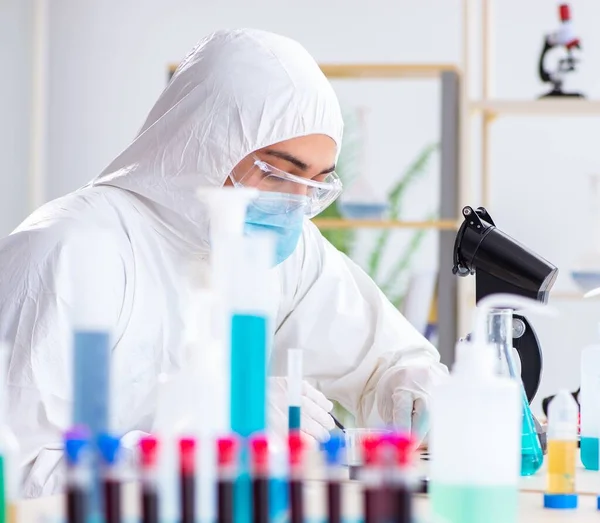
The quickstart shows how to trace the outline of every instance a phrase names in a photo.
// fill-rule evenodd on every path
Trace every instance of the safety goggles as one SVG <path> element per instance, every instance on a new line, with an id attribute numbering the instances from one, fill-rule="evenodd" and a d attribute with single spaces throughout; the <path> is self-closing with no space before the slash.
<path id="1" fill-rule="evenodd" d="M 230 177 L 235 186 L 253 187 L 264 193 L 274 193 L 271 199 L 268 194 L 262 194 L 255 203 L 257 206 L 264 207 L 263 212 L 272 212 L 276 208 L 280 213 L 284 208 L 286 212 L 295 212 L 302 207 L 305 215 L 310 218 L 314 217 L 335 201 L 342 191 L 342 184 L 336 173 L 328 173 L 322 181 L 311 180 L 285 172 L 254 156 L 254 165 L 244 174 L 240 176 L 233 172 Z M 281 205 L 282 199 L 286 200 L 285 205 Z M 277 205 L 273 205 L 273 201 L 278 201 Z"/>

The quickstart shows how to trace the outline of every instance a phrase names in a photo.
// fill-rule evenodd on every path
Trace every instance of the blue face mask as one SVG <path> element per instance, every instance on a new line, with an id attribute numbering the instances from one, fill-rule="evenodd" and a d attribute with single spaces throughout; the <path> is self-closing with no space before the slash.
<path id="1" fill-rule="evenodd" d="M 275 236 L 276 246 L 275 265 L 279 265 L 293 253 L 301 236 L 305 212 L 304 204 L 290 210 L 289 202 L 284 199 L 280 201 L 270 201 L 265 206 L 260 197 L 257 201 L 251 202 L 248 206 L 245 223 L 245 235 L 250 236 L 257 233 L 269 232 Z"/>

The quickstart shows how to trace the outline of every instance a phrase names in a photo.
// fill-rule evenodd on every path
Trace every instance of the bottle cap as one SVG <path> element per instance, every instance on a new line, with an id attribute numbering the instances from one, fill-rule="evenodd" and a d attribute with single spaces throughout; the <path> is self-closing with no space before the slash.
<path id="1" fill-rule="evenodd" d="M 578 494 L 544 494 L 544 508 L 555 509 L 573 509 L 577 508 L 578 504 Z"/>

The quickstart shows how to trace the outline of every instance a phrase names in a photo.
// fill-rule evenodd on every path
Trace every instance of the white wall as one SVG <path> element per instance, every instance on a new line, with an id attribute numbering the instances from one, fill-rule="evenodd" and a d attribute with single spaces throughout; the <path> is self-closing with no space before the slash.
<path id="1" fill-rule="evenodd" d="M 166 64 L 178 61 L 199 38 L 220 27 L 252 26 L 280 32 L 300 40 L 320 62 L 369 62 L 396 61 L 455 62 L 460 61 L 460 0 L 444 0 L 347 2 L 343 1 L 284 3 L 272 0 L 204 2 L 193 0 L 52 0 L 50 15 L 50 118 L 47 198 L 54 198 L 92 179 L 131 140 L 166 81 Z M 573 209 L 586 203 L 585 175 L 600 168 L 594 144 L 600 130 L 600 119 L 540 119 L 502 118 L 493 125 L 493 201 L 489 207 L 498 225 L 559 266 L 562 270 L 557 289 L 574 290 L 567 274 L 575 256 L 599 231 L 586 229 Z M 336 85 L 343 100 L 374 106 L 366 172 L 386 188 L 422 146 L 438 137 L 439 92 L 435 82 L 371 83 L 360 92 L 355 84 Z M 545 90 L 536 77 L 537 58 L 544 32 L 556 28 L 556 4 L 545 0 L 496 0 L 496 95 L 505 98 L 532 99 Z M 578 382 L 578 350 L 593 337 L 600 305 L 565 301 L 556 303 L 563 313 L 561 322 L 535 319 L 547 358 L 542 394 L 553 392 L 558 386 L 576 387 Z M 26 108 L 27 73 L 20 71 L 17 86 L 11 84 L 18 103 L 7 104 L 6 85 L 0 98 L 9 108 L 9 127 L 20 130 L 11 151 L 10 166 L 0 178 L 0 185 L 18 196 L 0 209 L 2 224 L 15 225 L 24 213 L 23 187 L 25 134 L 21 117 Z M 593 97 L 600 98 L 600 76 L 594 66 L 600 53 L 600 37 L 595 22 L 600 18 L 600 4 L 594 0 L 574 0 L 572 4 L 576 27 L 583 37 L 585 63 L 573 81 Z M 403 217 L 420 219 L 438 200 L 435 164 L 427 180 L 414 189 Z M 435 239 L 433 234 L 419 256 L 418 265 L 430 265 L 435 258 Z M 13 17 L 23 17 L 25 10 L 13 8 Z M 15 40 L 26 42 L 20 32 L 10 35 Z"/>
<path id="2" fill-rule="evenodd" d="M 27 213 L 27 176 L 29 165 L 29 145 L 31 62 L 31 45 L 32 13 L 30 0 L 3 0 L 0 4 L 0 61 L 4 72 L 0 86 L 0 234 L 5 236 Z"/>

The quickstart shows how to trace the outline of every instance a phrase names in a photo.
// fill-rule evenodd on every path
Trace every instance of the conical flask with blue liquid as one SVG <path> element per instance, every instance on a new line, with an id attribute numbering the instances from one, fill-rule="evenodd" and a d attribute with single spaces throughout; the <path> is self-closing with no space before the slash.
<path id="1" fill-rule="evenodd" d="M 519 359 L 513 347 L 513 310 L 519 309 L 549 315 L 556 315 L 556 310 L 530 299 L 508 294 L 495 294 L 485 298 L 478 303 L 478 312 L 476 316 L 475 336 L 486 341 L 495 347 L 497 358 L 497 370 L 498 374 L 510 377 L 520 382 L 523 411 L 521 441 L 521 476 L 529 476 L 535 474 L 543 464 L 544 454 L 536 424 L 521 378 Z"/>

